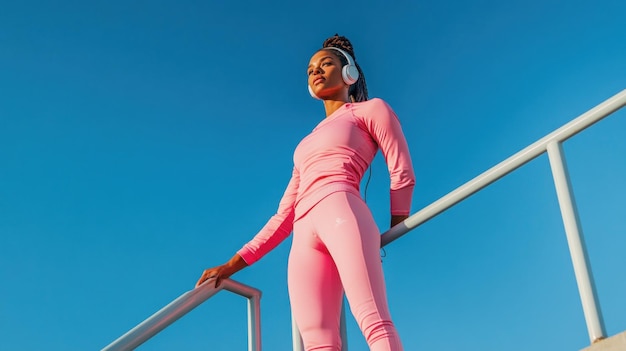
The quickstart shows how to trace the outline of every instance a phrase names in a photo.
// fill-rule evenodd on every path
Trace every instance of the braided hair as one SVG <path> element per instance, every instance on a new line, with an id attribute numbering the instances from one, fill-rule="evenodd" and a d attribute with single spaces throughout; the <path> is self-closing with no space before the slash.
<path id="1" fill-rule="evenodd" d="M 359 102 L 368 100 L 368 91 L 363 72 L 356 60 L 353 47 L 349 40 L 346 37 L 336 34 L 333 36 L 328 38 L 323 42 L 322 49 L 329 47 L 336 47 L 348 53 L 354 60 L 359 73 L 359 78 L 349 89 L 349 95 L 353 102 Z M 335 50 L 327 50 L 337 56 L 341 61 L 342 65 L 347 65 L 348 63 L 345 57 Z"/>

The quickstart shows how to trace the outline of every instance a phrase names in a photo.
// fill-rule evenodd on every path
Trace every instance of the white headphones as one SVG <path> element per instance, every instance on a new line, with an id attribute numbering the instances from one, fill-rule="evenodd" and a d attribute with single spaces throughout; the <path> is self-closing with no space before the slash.
<path id="1" fill-rule="evenodd" d="M 353 85 L 358 80 L 359 76 L 359 72 L 354 60 L 348 53 L 341 49 L 336 47 L 327 47 L 322 50 L 330 49 L 335 50 L 341 53 L 345 57 L 348 62 L 348 65 L 343 66 L 342 71 L 342 77 L 344 82 L 349 85 Z M 310 95 L 314 98 L 319 99 L 312 90 L 311 86 L 307 84 Z"/>

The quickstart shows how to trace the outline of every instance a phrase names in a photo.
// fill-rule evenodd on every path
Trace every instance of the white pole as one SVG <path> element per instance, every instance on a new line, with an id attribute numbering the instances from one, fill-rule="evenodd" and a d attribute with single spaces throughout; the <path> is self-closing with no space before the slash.
<path id="1" fill-rule="evenodd" d="M 348 349 L 346 320 L 345 307 L 345 299 L 342 303 L 341 315 L 340 324 L 340 332 L 342 343 L 342 347 L 341 351 L 347 351 Z M 304 347 L 302 341 L 297 325 L 294 318 L 292 313 L 292 345 L 293 351 L 304 351 Z"/>
<path id="2" fill-rule="evenodd" d="M 584 314 L 591 343 L 607 338 L 601 312 L 596 293 L 592 274 L 587 255 L 582 231 L 564 155 L 561 143 L 554 140 L 546 146 L 552 171 L 569 247 Z"/>
<path id="3" fill-rule="evenodd" d="M 478 191 L 532 160 L 545 152 L 548 143 L 555 141 L 562 142 L 573 136 L 626 105 L 626 89 L 625 89 L 583 114 L 503 161 L 471 180 L 412 215 L 403 222 L 395 226 L 382 234 L 381 246 L 385 246 L 403 235 L 472 195 Z"/>
<path id="4" fill-rule="evenodd" d="M 345 299 L 343 299 L 342 304 L 341 314 L 340 325 L 340 332 L 342 344 L 342 351 L 348 351 L 347 329 L 346 320 L 346 310 Z"/>
<path id="5" fill-rule="evenodd" d="M 299 332 L 297 325 L 294 318 L 293 313 L 292 314 L 292 347 L 293 351 L 304 351 L 304 349 L 300 333 Z"/>
<path id="6" fill-rule="evenodd" d="M 248 299 L 248 351 L 262 351 L 261 342 L 261 331 L 260 308 L 260 295 L 256 296 L 250 297 Z"/>
<path id="7" fill-rule="evenodd" d="M 139 324 L 110 344 L 101 350 L 104 351 L 124 351 L 133 350 L 187 313 L 194 308 L 224 288 L 222 286 L 215 288 L 210 284 L 204 284 L 204 285 L 185 293 Z"/>
<path id="8" fill-rule="evenodd" d="M 102 349 L 102 351 L 124 351 L 133 350 L 196 307 L 201 304 L 221 290 L 226 290 L 245 297 L 249 300 L 249 329 L 248 333 L 249 337 L 249 351 L 260 351 L 261 338 L 260 337 L 260 301 L 261 293 L 259 290 L 229 279 L 224 280 L 218 288 L 214 288 L 214 279 L 210 279 L 200 286 L 183 294 L 163 308 Z M 251 340 L 254 334 L 254 341 Z M 250 328 L 254 328 L 253 332 Z"/>

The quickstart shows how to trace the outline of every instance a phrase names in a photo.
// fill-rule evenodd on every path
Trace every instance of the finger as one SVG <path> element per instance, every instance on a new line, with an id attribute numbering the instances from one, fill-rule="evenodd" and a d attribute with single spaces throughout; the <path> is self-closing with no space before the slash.
<path id="1" fill-rule="evenodd" d="M 204 276 L 203 274 L 197 282 L 195 286 L 196 287 L 200 286 L 204 281 L 205 281 Z"/>
<path id="2" fill-rule="evenodd" d="M 202 275 L 198 281 L 197 280 L 196 287 L 197 287 L 201 285 L 209 279 L 218 277 L 219 273 L 218 273 L 213 270 L 206 270 Z"/>
<path id="3" fill-rule="evenodd" d="M 203 283 L 210 277 L 210 273 L 209 272 L 205 270 L 199 279 L 196 284 L 196 287 L 200 286 Z"/>

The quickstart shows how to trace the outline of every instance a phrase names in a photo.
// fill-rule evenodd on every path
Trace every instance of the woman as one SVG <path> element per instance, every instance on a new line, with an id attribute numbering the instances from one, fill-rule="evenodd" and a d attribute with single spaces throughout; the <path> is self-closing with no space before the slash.
<path id="1" fill-rule="evenodd" d="M 294 166 L 292 176 L 276 213 L 256 236 L 239 250 L 227 263 L 204 271 L 196 286 L 211 278 L 216 278 L 216 285 L 236 272 L 255 262 L 285 239 L 293 231 L 294 235 L 288 263 L 288 284 L 291 307 L 306 350 L 340 350 L 340 312 L 344 291 L 350 307 L 372 351 L 395 351 L 403 349 L 388 309 L 382 266 L 379 254 L 380 244 L 380 233 L 367 206 L 360 196 L 359 185 L 363 175 L 380 147 L 390 171 L 391 227 L 408 217 L 415 180 L 408 148 L 398 120 L 391 108 L 381 99 L 368 100 L 367 91 L 362 71 L 355 61 L 352 45 L 345 37 L 336 35 L 324 41 L 323 47 L 312 56 L 307 69 L 309 90 L 312 96 L 323 101 L 326 117 L 297 147 L 294 153 Z"/>

